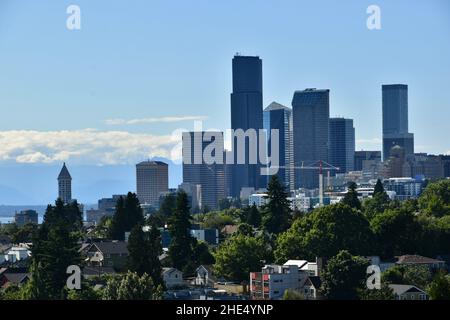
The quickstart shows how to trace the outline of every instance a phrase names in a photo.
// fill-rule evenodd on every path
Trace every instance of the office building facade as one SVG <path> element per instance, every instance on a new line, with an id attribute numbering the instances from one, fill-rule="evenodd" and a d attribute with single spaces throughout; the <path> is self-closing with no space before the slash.
<path id="1" fill-rule="evenodd" d="M 294 187 L 293 157 L 292 130 L 292 110 L 280 104 L 274 102 L 264 109 L 263 118 L 263 124 L 267 134 L 267 148 L 268 156 L 273 156 L 274 152 L 271 148 L 272 144 L 271 137 L 271 130 L 278 130 L 279 140 L 273 145 L 278 145 L 278 162 L 280 167 L 277 174 L 280 179 L 284 183 L 288 190 L 292 190 Z M 270 179 L 269 175 L 266 179 Z"/>
<path id="2" fill-rule="evenodd" d="M 301 169 L 304 166 L 318 165 L 319 160 L 328 162 L 329 140 L 329 90 L 306 89 L 302 91 L 295 91 L 292 103 L 293 125 L 294 174 L 294 180 L 295 188 L 307 188 L 309 189 L 318 188 L 319 184 L 319 174 L 318 170 L 310 169 Z"/>
<path id="3" fill-rule="evenodd" d="M 200 201 L 201 209 L 209 208 L 210 209 L 218 209 L 219 201 L 226 198 L 225 189 L 224 141 L 222 132 L 184 132 L 182 136 L 183 172 L 183 184 L 195 186 L 199 185 L 200 195 L 196 194 L 196 198 Z"/>
<path id="4" fill-rule="evenodd" d="M 262 61 L 259 57 L 235 55 L 233 59 L 232 64 L 232 71 L 233 91 L 231 94 L 231 129 L 235 131 L 240 129 L 245 132 L 250 129 L 254 129 L 258 135 L 259 130 L 263 128 L 263 122 Z M 245 155 L 245 163 L 238 164 L 238 155 L 239 141 L 235 137 L 232 142 L 232 148 L 234 160 L 234 165 L 232 165 L 232 176 L 230 190 L 232 196 L 238 197 L 242 188 L 249 187 L 256 189 L 267 179 L 261 176 L 259 162 L 251 163 L 250 158 L 250 144 L 252 143 L 249 138 L 245 139 L 246 143 L 243 151 Z"/>
<path id="5" fill-rule="evenodd" d="M 334 166 L 339 168 L 338 173 L 346 173 L 353 170 L 354 166 L 355 142 L 355 130 L 353 124 L 353 119 L 337 118 L 330 118 L 329 127 L 329 138 L 330 144 L 329 163 Z"/>
<path id="6" fill-rule="evenodd" d="M 408 86 L 403 84 L 393 84 L 391 85 L 382 85 L 382 110 L 383 142 L 383 160 L 385 161 L 389 157 L 391 148 L 397 145 L 401 147 L 405 150 L 405 156 L 407 157 L 414 154 L 414 138 L 413 134 L 408 132 Z"/>
<path id="7" fill-rule="evenodd" d="M 161 161 L 144 161 L 136 165 L 137 196 L 141 204 L 145 204 L 150 205 L 156 208 L 159 206 L 159 197 L 161 193 L 168 191 L 168 164 Z"/>

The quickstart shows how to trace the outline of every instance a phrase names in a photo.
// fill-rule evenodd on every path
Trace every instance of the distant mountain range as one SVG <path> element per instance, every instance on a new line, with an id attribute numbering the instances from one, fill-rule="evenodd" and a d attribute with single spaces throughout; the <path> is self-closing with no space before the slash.
<path id="1" fill-rule="evenodd" d="M 0 205 L 26 206 L 27 209 L 34 205 L 46 205 L 54 202 L 57 197 L 58 192 L 57 185 L 57 177 L 63 163 L 57 165 L 17 164 L 4 166 L 0 166 Z M 67 165 L 73 180 L 72 183 L 72 196 L 82 203 L 87 204 L 92 204 L 97 203 L 98 198 L 109 197 L 113 194 L 123 194 L 129 191 L 135 192 L 136 188 L 135 165 L 116 165 L 94 166 L 96 165 L 71 166 L 70 160 Z M 170 160 L 163 158 L 154 158 L 153 160 L 163 161 L 169 164 L 169 185 L 172 189 L 176 187 L 182 182 L 182 166 L 174 163 Z"/>

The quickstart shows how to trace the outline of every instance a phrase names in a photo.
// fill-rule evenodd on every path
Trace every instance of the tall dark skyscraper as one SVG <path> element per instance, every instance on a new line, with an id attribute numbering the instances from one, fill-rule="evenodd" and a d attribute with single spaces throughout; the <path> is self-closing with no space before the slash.
<path id="1" fill-rule="evenodd" d="M 67 168 L 65 163 L 64 163 L 57 180 L 58 180 L 58 196 L 63 202 L 67 204 L 72 202 L 72 192 L 71 185 L 72 179 L 70 174 Z"/>
<path id="2" fill-rule="evenodd" d="M 201 206 L 211 209 L 217 209 L 220 200 L 226 198 L 225 189 L 225 166 L 222 160 L 211 162 L 215 157 L 223 159 L 224 149 L 224 140 L 222 132 L 184 132 L 182 136 L 183 172 L 183 183 L 194 185 L 201 185 Z M 204 157 L 204 153 L 211 154 L 211 159 L 209 160 Z M 213 144 L 217 148 L 212 148 Z"/>
<path id="3" fill-rule="evenodd" d="M 281 167 L 277 173 L 281 181 L 283 181 L 289 190 L 294 188 L 293 183 L 294 180 L 293 175 L 293 156 L 292 133 L 292 110 L 276 102 L 272 102 L 268 107 L 264 109 L 263 116 L 263 120 L 264 128 L 267 132 L 268 137 L 267 139 L 268 145 L 267 150 L 269 155 L 272 155 L 270 133 L 272 129 L 278 130 L 279 134 L 279 143 L 278 141 L 279 149 L 279 166 Z"/>
<path id="4" fill-rule="evenodd" d="M 390 85 L 382 85 L 382 95 L 383 141 L 383 159 L 385 160 L 389 157 L 390 149 L 396 145 L 397 145 L 405 149 L 405 156 L 414 155 L 414 138 L 413 134 L 408 132 L 408 86 L 401 84 L 394 84 Z"/>
<path id="5" fill-rule="evenodd" d="M 340 168 L 339 173 L 345 173 L 353 170 L 354 166 L 355 142 L 355 130 L 353 126 L 353 119 L 337 118 L 330 118 L 329 133 L 330 144 L 329 163 L 334 166 Z"/>
<path id="6" fill-rule="evenodd" d="M 295 188 L 318 188 L 319 184 L 319 175 L 318 170 L 306 169 L 300 169 L 301 165 L 308 166 L 320 160 L 328 162 L 329 136 L 329 90 L 306 89 L 302 91 L 295 91 L 292 102 L 293 122 L 293 141 L 295 173 Z"/>
<path id="7" fill-rule="evenodd" d="M 233 82 L 233 91 L 231 94 L 231 129 L 236 130 L 241 129 L 245 131 L 249 129 L 255 129 L 258 135 L 259 130 L 263 128 L 263 124 L 262 65 L 262 61 L 259 57 L 235 55 L 232 62 Z M 233 147 L 235 163 L 232 167 L 231 192 L 234 197 L 239 196 L 242 187 L 246 187 L 259 188 L 265 178 L 261 178 L 259 164 L 250 164 L 249 153 L 249 139 L 246 139 L 245 150 L 245 164 L 237 164 L 237 150 L 236 152 L 237 138 L 233 142 Z"/>

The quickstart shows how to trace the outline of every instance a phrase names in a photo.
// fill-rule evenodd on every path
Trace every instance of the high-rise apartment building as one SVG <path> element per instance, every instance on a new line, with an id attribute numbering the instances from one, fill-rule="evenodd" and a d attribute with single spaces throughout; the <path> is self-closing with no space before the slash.
<path id="1" fill-rule="evenodd" d="M 137 196 L 141 204 L 145 204 L 150 205 L 156 208 L 159 206 L 159 197 L 161 193 L 168 191 L 168 164 L 161 161 L 152 161 L 144 161 L 136 165 Z"/>

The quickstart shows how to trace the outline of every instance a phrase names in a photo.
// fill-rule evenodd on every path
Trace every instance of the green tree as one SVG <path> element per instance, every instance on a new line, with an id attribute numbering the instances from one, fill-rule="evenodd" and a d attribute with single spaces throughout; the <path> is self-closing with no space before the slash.
<path id="1" fill-rule="evenodd" d="M 253 227 L 250 225 L 245 223 L 241 223 L 238 227 L 237 233 L 240 234 L 247 236 L 253 236 Z"/>
<path id="2" fill-rule="evenodd" d="M 136 273 L 130 271 L 123 275 L 113 277 L 109 279 L 103 291 L 103 300 L 157 300 L 161 299 L 161 290 L 155 287 L 150 276 L 146 274 L 140 276 Z"/>
<path id="3" fill-rule="evenodd" d="M 15 243 L 22 243 L 31 242 L 33 234 L 37 231 L 38 227 L 38 225 L 33 223 L 28 223 L 18 229 L 17 232 L 14 233 L 12 237 L 12 242 Z"/>
<path id="4" fill-rule="evenodd" d="M 73 289 L 75 290 L 68 290 L 67 300 L 100 300 L 102 296 L 102 294 L 101 290 L 95 290 L 92 284 L 87 281 L 83 281 L 81 285 L 81 289 L 79 290 Z"/>
<path id="5" fill-rule="evenodd" d="M 220 199 L 218 203 L 219 209 L 219 210 L 223 210 L 228 209 L 230 208 L 232 203 L 231 202 L 228 198 L 222 198 L 224 199 Z"/>
<path id="6" fill-rule="evenodd" d="M 357 191 L 356 192 L 357 186 L 355 182 L 350 182 L 348 186 L 347 192 L 341 202 L 348 205 L 352 208 L 357 209 L 361 209 L 361 204 L 358 198 Z"/>
<path id="7" fill-rule="evenodd" d="M 379 251 L 382 257 L 389 258 L 398 255 L 416 253 L 418 246 L 418 236 L 421 231 L 421 227 L 413 213 L 407 211 L 401 208 L 397 209 L 390 209 L 374 217 L 371 222 L 371 226 L 376 238 Z"/>
<path id="8" fill-rule="evenodd" d="M 168 217 L 171 216 L 174 211 L 176 207 L 176 197 L 174 194 L 170 193 L 169 194 L 165 196 L 158 211 L 161 215 Z"/>
<path id="9" fill-rule="evenodd" d="M 261 225 L 262 219 L 261 213 L 258 209 L 254 203 L 253 205 L 244 209 L 245 221 L 246 223 L 255 227 L 256 228 L 257 228 Z"/>
<path id="10" fill-rule="evenodd" d="M 413 285 L 421 288 L 425 288 L 429 284 L 432 279 L 431 273 L 427 267 L 423 266 L 414 266 L 396 265 L 383 272 L 382 277 L 382 283 L 399 284 Z"/>
<path id="11" fill-rule="evenodd" d="M 153 282 L 156 286 L 164 284 L 161 275 L 162 269 L 159 257 L 162 253 L 161 236 L 156 224 L 150 227 L 148 232 L 143 232 L 143 225 L 136 225 L 132 230 L 128 240 L 128 252 L 129 250 L 128 264 L 129 270 L 136 272 L 140 277 L 145 273 L 152 277 Z"/>
<path id="12" fill-rule="evenodd" d="M 243 281 L 248 280 L 249 272 L 260 270 L 262 266 L 267 254 L 265 245 L 263 239 L 239 234 L 238 235 L 234 235 L 221 244 L 215 254 L 216 264 L 215 262 L 214 269 L 217 275 L 233 281 Z"/>
<path id="13" fill-rule="evenodd" d="M 183 191 L 179 191 L 177 195 L 177 203 L 176 208 L 169 220 L 169 230 L 171 237 L 171 242 L 169 248 L 169 256 L 173 266 L 174 267 L 185 272 L 192 273 L 193 249 L 194 242 L 189 232 L 191 225 L 190 219 L 191 220 L 189 204 L 187 194 Z"/>
<path id="14" fill-rule="evenodd" d="M 128 192 L 126 198 L 120 197 L 117 202 L 115 211 L 111 225 L 110 233 L 110 237 L 115 240 L 119 240 L 123 241 L 125 237 L 125 232 L 129 232 L 138 224 L 143 223 L 144 219 L 143 213 L 138 199 L 135 193 Z"/>
<path id="15" fill-rule="evenodd" d="M 353 256 L 347 251 L 340 251 L 338 254 L 329 260 L 321 277 L 322 281 L 321 289 L 320 290 L 323 295 L 329 299 L 357 299 L 359 296 L 359 292 L 364 288 L 366 277 L 366 269 L 368 265 L 367 260 L 357 256 Z"/>
<path id="16" fill-rule="evenodd" d="M 385 191 L 382 183 L 380 179 L 377 179 L 377 180 L 376 184 L 374 188 L 374 192 L 373 194 L 374 196 L 378 194 L 383 194 Z"/>
<path id="17" fill-rule="evenodd" d="M 266 231 L 270 233 L 277 234 L 283 232 L 289 228 L 291 221 L 291 215 L 290 204 L 288 200 L 288 194 L 285 189 L 285 187 L 280 181 L 277 175 L 272 175 L 268 185 L 268 202 L 265 206 L 263 210 L 263 225 Z"/>
<path id="18" fill-rule="evenodd" d="M 283 296 L 283 300 L 305 300 L 305 299 L 304 295 L 300 292 L 292 289 L 286 289 L 284 292 Z"/>
<path id="19" fill-rule="evenodd" d="M 364 289 L 360 290 L 359 297 L 361 300 L 394 300 L 395 296 L 393 290 L 389 287 L 387 283 L 382 283 L 380 289 L 374 289 L 370 290 L 366 288 L 367 289 Z"/>
<path id="20" fill-rule="evenodd" d="M 79 265 L 81 262 L 81 257 L 79 251 L 79 229 L 81 226 L 81 214 L 77 203 L 65 204 L 59 198 L 54 206 L 48 205 L 43 222 L 33 240 L 33 245 L 31 248 L 31 278 L 26 287 L 24 295 L 29 299 L 63 299 L 67 296 L 65 288 L 67 277 L 66 271 L 68 266 L 73 265 Z"/>
<path id="21" fill-rule="evenodd" d="M 315 259 L 315 257 L 331 257 L 337 254 L 341 250 L 348 250 L 356 254 L 365 255 L 370 254 L 373 250 L 373 238 L 369 223 L 360 211 L 351 208 L 347 205 L 338 202 L 338 204 L 322 207 L 315 210 L 311 213 L 295 220 L 291 227 L 285 232 L 278 236 L 275 252 L 275 257 L 277 262 L 282 263 L 290 259 Z"/>
<path id="22" fill-rule="evenodd" d="M 194 249 L 194 263 L 196 266 L 205 265 L 211 265 L 215 263 L 215 259 L 211 252 L 210 253 L 209 247 L 205 242 L 201 241 L 193 241 L 195 242 Z"/>
<path id="23" fill-rule="evenodd" d="M 432 300 L 450 300 L 450 277 L 446 276 L 444 272 L 438 272 L 429 286 L 427 290 Z"/>
<path id="24" fill-rule="evenodd" d="M 418 199 L 419 208 L 426 213 L 437 217 L 441 217 L 446 215 L 450 215 L 450 180 L 441 180 L 434 183 L 429 183 Z"/>

